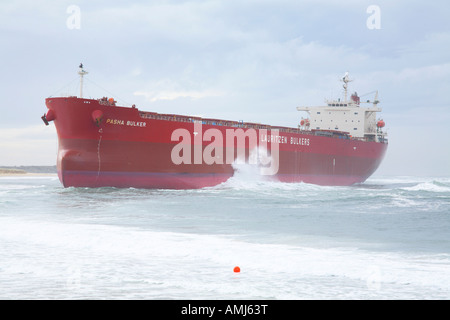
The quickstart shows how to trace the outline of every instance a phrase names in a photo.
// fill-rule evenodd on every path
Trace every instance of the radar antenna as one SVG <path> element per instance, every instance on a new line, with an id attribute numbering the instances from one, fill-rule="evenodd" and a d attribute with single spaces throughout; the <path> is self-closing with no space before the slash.
<path id="1" fill-rule="evenodd" d="M 347 71 L 344 76 L 341 80 L 343 83 L 344 81 L 343 89 L 344 87 L 344 103 L 347 103 L 347 96 L 348 82 L 354 81 L 349 79 L 349 74 Z"/>

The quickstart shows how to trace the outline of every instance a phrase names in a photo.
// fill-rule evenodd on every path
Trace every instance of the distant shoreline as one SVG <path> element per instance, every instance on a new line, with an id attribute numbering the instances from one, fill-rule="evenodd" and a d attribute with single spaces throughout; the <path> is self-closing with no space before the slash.
<path id="1" fill-rule="evenodd" d="M 26 173 L 28 172 L 22 173 L 12 173 L 0 172 L 0 177 L 32 177 L 30 176 L 38 177 L 42 177 L 57 176 L 57 173 Z"/>
<path id="2" fill-rule="evenodd" d="M 27 174 L 27 172 L 23 170 L 17 169 L 10 169 L 0 168 L 0 174 L 3 175 L 5 174 L 10 175 L 20 175 Z"/>
<path id="3" fill-rule="evenodd" d="M 57 171 L 56 166 L 0 166 L 0 176 L 14 176 L 47 175 L 52 175 L 57 174 Z"/>

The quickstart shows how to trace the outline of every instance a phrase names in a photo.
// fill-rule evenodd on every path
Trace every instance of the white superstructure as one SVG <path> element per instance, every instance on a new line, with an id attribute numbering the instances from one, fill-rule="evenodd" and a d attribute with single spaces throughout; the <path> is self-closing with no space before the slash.
<path id="1" fill-rule="evenodd" d="M 368 101 L 365 103 L 373 104 L 369 107 L 361 107 L 360 99 L 356 93 L 352 94 L 350 100 L 347 100 L 347 92 L 348 82 L 352 81 L 347 74 L 340 80 L 344 82 L 344 99 L 332 100 L 326 100 L 326 106 L 304 107 L 297 107 L 297 111 L 306 111 L 309 115 L 309 119 L 302 119 L 301 125 L 302 129 L 311 130 L 336 131 L 348 133 L 351 136 L 357 138 L 364 138 L 371 141 L 378 141 L 384 138 L 385 133 L 381 131 L 385 123 L 381 120 L 377 122 L 376 113 L 383 111 L 378 106 L 378 91 L 375 95 L 374 101 Z"/>

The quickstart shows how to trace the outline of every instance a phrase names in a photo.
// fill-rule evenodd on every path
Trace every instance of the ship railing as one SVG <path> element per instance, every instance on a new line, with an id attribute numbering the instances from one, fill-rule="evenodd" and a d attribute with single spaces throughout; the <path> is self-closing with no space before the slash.
<path id="1" fill-rule="evenodd" d="M 277 130 L 284 133 L 292 133 L 308 135 L 323 136 L 331 137 L 339 139 L 347 139 L 352 140 L 369 141 L 364 137 L 353 137 L 347 134 L 340 132 L 317 130 L 303 130 L 299 128 L 266 125 L 262 124 L 239 121 L 231 121 L 207 118 L 169 114 L 163 114 L 152 112 L 148 112 L 140 111 L 139 114 L 142 118 L 149 119 L 193 123 L 200 123 L 204 125 L 208 125 L 230 127 L 249 129 L 254 129 Z"/>

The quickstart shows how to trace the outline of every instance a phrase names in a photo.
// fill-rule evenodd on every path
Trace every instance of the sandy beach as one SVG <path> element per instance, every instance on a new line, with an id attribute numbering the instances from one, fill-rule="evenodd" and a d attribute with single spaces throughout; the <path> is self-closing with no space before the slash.
<path id="1" fill-rule="evenodd" d="M 16 169 L 6 169 L 0 168 L 0 177 L 18 177 L 37 176 L 57 176 L 57 173 L 34 173 L 28 172 L 24 170 Z"/>
<path id="2" fill-rule="evenodd" d="M 55 173 L 28 173 L 24 172 L 26 173 L 0 173 L 0 177 L 21 177 L 40 176 L 48 176 L 46 177 L 53 176 L 57 176 L 57 174 Z"/>
<path id="3" fill-rule="evenodd" d="M 36 176 L 53 176 L 57 175 L 56 166 L 0 166 L 0 177 L 15 177 Z"/>

